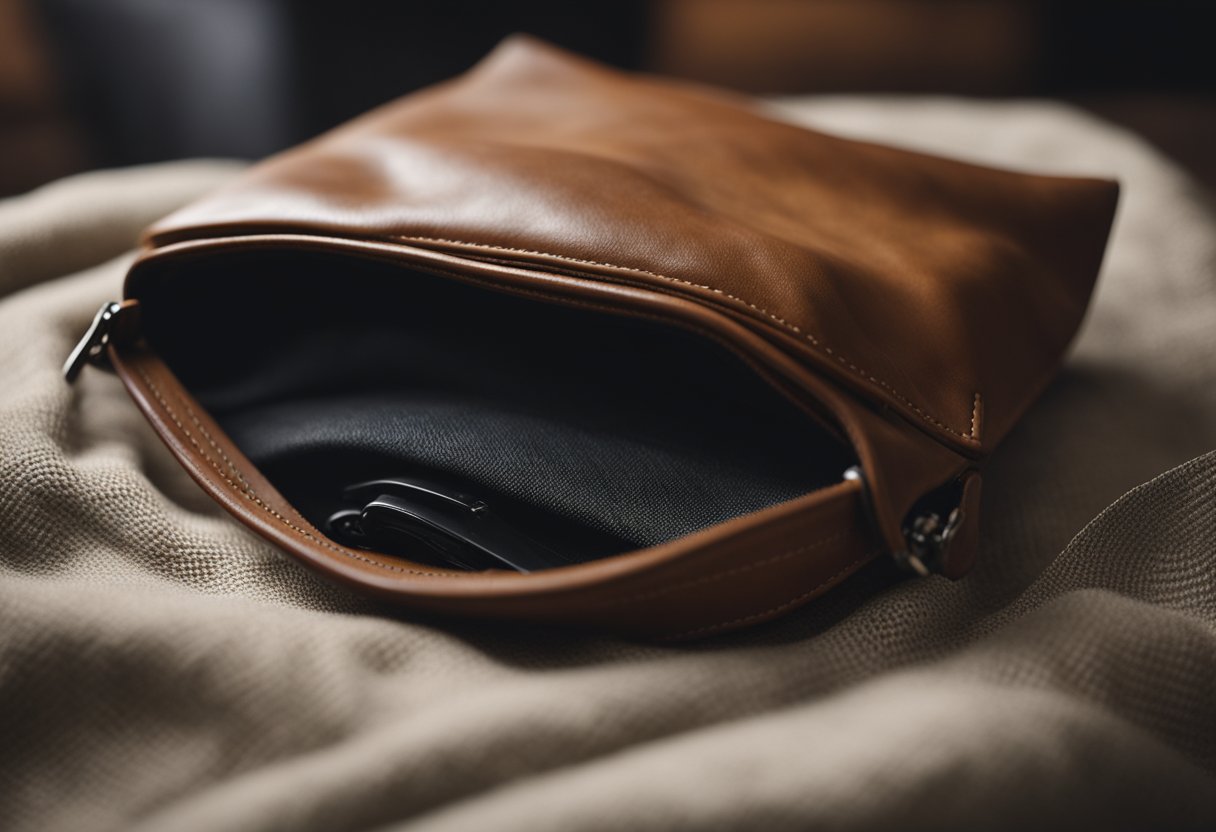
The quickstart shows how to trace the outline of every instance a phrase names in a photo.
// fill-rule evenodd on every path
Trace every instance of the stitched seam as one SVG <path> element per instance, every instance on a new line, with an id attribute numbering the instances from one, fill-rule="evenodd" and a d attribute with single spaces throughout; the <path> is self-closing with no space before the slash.
<path id="1" fill-rule="evenodd" d="M 878 378 L 849 360 L 809 332 L 804 332 L 801 327 L 764 308 L 733 294 L 716 287 L 637 268 L 627 267 L 611 263 L 577 258 L 542 251 L 477 243 L 448 238 L 402 235 L 390 235 L 395 239 L 402 241 L 426 242 L 470 247 L 493 251 L 508 252 L 550 258 L 580 264 L 614 269 L 644 275 L 668 282 L 704 290 L 742 304 L 794 333 L 859 376 L 880 386 L 917 414 L 919 418 L 955 436 L 972 441 L 977 441 L 975 434 L 975 407 L 973 407 L 970 430 L 967 434 L 953 428 L 926 412 L 888 383 Z M 978 403 L 981 395 L 977 392 L 974 399 Z"/>
<path id="2" fill-rule="evenodd" d="M 655 590 L 607 602 L 604 606 L 625 605 L 653 599 L 670 593 L 684 590 L 764 567 L 782 561 L 835 542 L 847 536 L 848 532 L 841 532 L 819 540 L 752 563 L 727 569 L 683 583 L 671 585 Z"/>
<path id="3" fill-rule="evenodd" d="M 179 401 L 192 422 L 214 450 L 226 464 L 229 469 L 244 487 L 245 492 L 253 499 L 261 504 L 277 518 L 291 527 L 296 528 L 275 511 L 267 506 L 258 499 L 256 493 L 241 471 L 212 436 L 188 402 L 184 398 L 177 396 Z M 327 546 L 330 542 L 309 535 L 312 540 Z M 304 523 L 309 522 L 293 508 L 292 513 Z M 335 551 L 343 551 L 343 547 L 336 547 Z M 303 533 L 307 532 L 302 529 L 298 529 Z M 428 574 L 420 572 L 417 574 Z"/>
<path id="4" fill-rule="evenodd" d="M 450 577 L 440 574 L 408 569 L 384 563 L 334 545 L 293 524 L 261 499 L 228 458 L 209 438 L 211 444 L 224 458 L 243 483 L 243 487 L 229 478 L 184 425 L 175 412 L 165 399 L 158 387 L 141 367 L 136 366 L 137 371 L 164 411 L 199 453 L 229 486 L 240 493 L 286 527 L 309 540 L 323 547 L 353 559 L 381 568 L 401 573 L 432 577 Z M 195 423 L 200 429 L 205 431 L 195 418 Z"/>
<path id="5" fill-rule="evenodd" d="M 674 640 L 708 633 L 772 616 L 799 604 L 817 593 L 822 589 L 875 556 L 877 552 L 872 550 L 856 559 L 812 588 L 780 604 L 757 613 L 679 632 L 662 637 L 663 640 Z"/>

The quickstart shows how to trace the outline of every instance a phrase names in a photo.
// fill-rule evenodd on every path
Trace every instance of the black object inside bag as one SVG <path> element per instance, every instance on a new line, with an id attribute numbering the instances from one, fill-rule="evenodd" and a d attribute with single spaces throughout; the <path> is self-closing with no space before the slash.
<path id="1" fill-rule="evenodd" d="M 148 341 L 248 458 L 308 520 L 344 542 L 421 559 L 419 542 L 435 563 L 466 568 L 545 568 L 648 547 L 837 483 L 854 460 L 848 447 L 735 354 L 708 338 L 663 324 L 506 294 L 385 263 L 320 253 L 283 250 L 194 257 L 143 288 L 144 328 Z"/>

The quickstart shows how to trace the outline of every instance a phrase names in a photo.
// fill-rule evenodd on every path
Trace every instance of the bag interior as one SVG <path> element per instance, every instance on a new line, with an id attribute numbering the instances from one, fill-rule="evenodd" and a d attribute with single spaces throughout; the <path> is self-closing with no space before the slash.
<path id="1" fill-rule="evenodd" d="M 345 544 L 328 524 L 335 511 L 353 507 L 346 487 L 379 478 L 411 478 L 481 500 L 516 537 L 558 554 L 558 563 L 580 562 L 656 545 L 837 483 L 854 459 L 850 448 L 727 348 L 708 338 L 669 325 L 516 296 L 391 264 L 334 254 L 281 250 L 191 257 L 147 277 L 139 287 L 143 330 L 149 343 L 246 456 L 310 522 Z M 454 563 L 418 535 L 398 543 L 383 537 L 353 543 L 425 562 Z"/>

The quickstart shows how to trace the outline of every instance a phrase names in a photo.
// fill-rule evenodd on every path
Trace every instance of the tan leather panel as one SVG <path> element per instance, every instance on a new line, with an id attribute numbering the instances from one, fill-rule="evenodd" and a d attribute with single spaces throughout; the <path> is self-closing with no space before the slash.
<path id="1" fill-rule="evenodd" d="M 745 100 L 698 88 L 619 73 L 525 38 L 515 38 L 458 80 L 400 100 L 263 165 L 253 174 L 159 223 L 150 234 L 153 242 L 279 229 L 370 237 L 642 281 L 664 291 L 695 296 L 753 322 L 827 372 L 957 447 L 990 449 L 1039 391 L 1081 319 L 1100 260 L 1118 192 L 1114 182 L 1016 174 L 839 138 L 769 120 Z"/>

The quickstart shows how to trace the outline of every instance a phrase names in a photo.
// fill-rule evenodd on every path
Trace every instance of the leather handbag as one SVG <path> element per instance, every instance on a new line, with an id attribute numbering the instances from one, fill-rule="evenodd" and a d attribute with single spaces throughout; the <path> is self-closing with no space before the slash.
<path id="1" fill-rule="evenodd" d="M 1086 310 L 1118 199 L 1116 182 L 1009 172 L 819 133 L 771 119 L 752 101 L 709 89 L 616 71 L 517 36 L 458 79 L 407 96 L 274 158 L 151 227 L 125 282 L 125 300 L 106 305 L 65 368 L 71 378 L 88 362 L 112 367 L 180 464 L 231 515 L 306 564 L 345 584 L 416 611 L 575 625 L 666 640 L 704 636 L 768 620 L 812 601 L 878 557 L 914 573 L 961 578 L 976 558 L 982 462 L 1051 379 Z"/>

